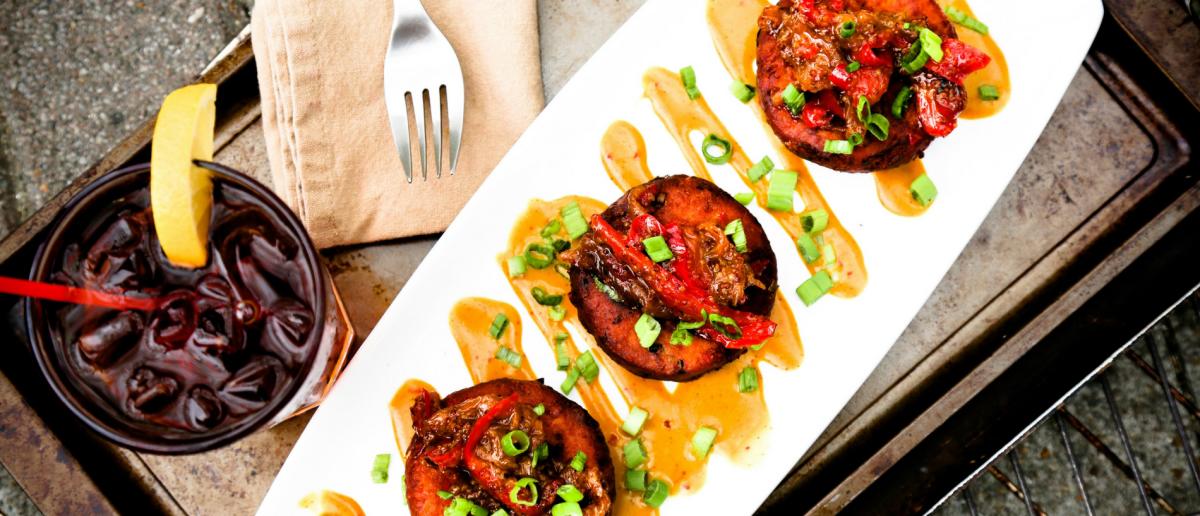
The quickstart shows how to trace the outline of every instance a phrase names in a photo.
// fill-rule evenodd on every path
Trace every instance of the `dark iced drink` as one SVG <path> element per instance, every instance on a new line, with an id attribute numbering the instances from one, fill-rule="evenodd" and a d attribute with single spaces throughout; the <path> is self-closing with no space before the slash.
<path id="1" fill-rule="evenodd" d="M 118 310 L 84 305 L 29 301 L 27 318 L 38 361 L 55 389 L 71 409 L 101 433 L 123 445 L 155 452 L 178 453 L 197 451 L 225 444 L 270 422 L 280 420 L 319 401 L 344 360 L 350 330 L 315 250 L 295 216 L 268 189 L 239 173 L 209 163 L 214 181 L 208 264 L 195 270 L 170 264 L 158 244 L 150 210 L 149 169 L 145 165 L 113 172 L 92 184 L 68 203 L 35 259 L 33 279 L 157 300 L 153 311 Z"/>

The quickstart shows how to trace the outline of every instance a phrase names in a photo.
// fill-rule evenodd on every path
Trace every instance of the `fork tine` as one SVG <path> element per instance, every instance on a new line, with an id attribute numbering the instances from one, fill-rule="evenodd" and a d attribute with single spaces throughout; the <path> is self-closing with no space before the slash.
<path id="1" fill-rule="evenodd" d="M 397 149 L 407 182 L 411 183 L 413 178 L 412 172 L 409 134 L 408 113 L 407 106 L 409 94 L 404 94 L 403 97 L 405 108 L 397 113 L 394 109 L 390 114 L 390 125 L 393 135 L 393 141 Z"/>
<path id="2" fill-rule="evenodd" d="M 425 127 L 424 106 L 424 90 L 419 90 L 413 93 L 411 107 L 413 111 L 412 124 L 410 127 L 414 128 L 416 136 L 415 141 L 418 150 L 421 176 L 422 180 L 427 180 L 425 142 L 424 131 Z M 414 164 L 418 161 L 414 155 Z"/>
<path id="3" fill-rule="evenodd" d="M 441 87 L 436 87 L 429 91 L 430 110 L 429 115 L 431 120 L 430 137 L 432 141 L 432 149 L 435 163 L 431 163 L 435 170 L 436 178 L 441 178 L 442 174 L 442 129 L 444 126 L 442 119 L 443 108 Z"/>
<path id="4" fill-rule="evenodd" d="M 446 84 L 446 94 L 449 123 L 449 144 L 450 174 L 453 175 L 456 170 L 463 128 L 463 117 L 465 109 L 464 98 L 464 91 L 461 80 L 460 75 L 455 84 Z"/>

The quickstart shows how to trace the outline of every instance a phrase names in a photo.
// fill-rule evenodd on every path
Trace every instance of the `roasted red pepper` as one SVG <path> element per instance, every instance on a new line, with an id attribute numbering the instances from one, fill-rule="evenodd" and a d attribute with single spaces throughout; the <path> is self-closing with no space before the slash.
<path id="1" fill-rule="evenodd" d="M 853 77 L 844 64 L 839 64 L 829 73 L 829 78 L 833 85 L 844 90 L 849 88 Z"/>
<path id="2" fill-rule="evenodd" d="M 475 423 L 472 427 L 465 445 L 463 449 L 463 455 L 465 460 L 470 461 L 474 455 L 473 450 L 487 430 L 495 420 L 514 408 L 519 398 L 518 394 L 515 393 L 503 399 L 484 413 Z"/>
<path id="3" fill-rule="evenodd" d="M 817 94 L 815 101 L 811 101 L 805 104 L 801 114 L 802 121 L 810 128 L 819 128 L 824 127 L 831 122 L 835 114 L 839 112 L 841 108 L 836 97 L 831 90 L 824 90 Z"/>
<path id="4" fill-rule="evenodd" d="M 691 254 L 682 235 L 682 229 L 677 225 L 672 224 L 666 227 L 664 232 L 668 245 L 675 257 L 669 263 L 676 276 L 682 279 L 689 288 L 699 291 L 706 291 L 707 287 L 703 281 L 697 276 L 692 268 Z"/>
<path id="5" fill-rule="evenodd" d="M 445 468 L 455 466 L 463 456 L 462 449 L 458 447 L 453 447 L 441 453 L 432 453 L 426 456 L 440 467 Z"/>
<path id="6" fill-rule="evenodd" d="M 936 62 L 931 59 L 926 63 L 925 68 L 936 74 L 961 85 L 965 77 L 971 73 L 983 68 L 990 63 L 990 58 L 987 54 L 956 39 L 945 39 L 942 44 L 943 56 L 941 62 Z"/>
<path id="7" fill-rule="evenodd" d="M 889 58 L 879 56 L 874 49 L 882 47 L 886 44 L 886 40 L 882 36 L 876 35 L 862 45 L 854 54 L 854 59 L 859 62 L 861 66 L 885 66 L 891 64 Z"/>
<path id="8" fill-rule="evenodd" d="M 594 215 L 591 220 L 591 229 L 603 242 L 611 248 L 616 258 L 628 266 L 651 287 L 667 307 L 679 313 L 684 319 L 693 321 L 700 320 L 704 314 L 717 314 L 734 319 L 742 333 L 740 339 L 728 336 L 708 326 L 697 331 L 703 336 L 728 347 L 747 347 L 759 344 L 774 333 L 777 324 L 766 317 L 721 306 L 707 296 L 706 292 L 691 288 L 682 280 L 654 263 L 637 248 L 625 244 L 626 238 L 599 215 Z"/>
<path id="9" fill-rule="evenodd" d="M 656 218 L 649 214 L 643 214 L 638 216 L 632 221 L 627 241 L 627 245 L 635 247 L 641 247 L 644 239 L 663 234 L 663 228 L 660 222 Z"/>

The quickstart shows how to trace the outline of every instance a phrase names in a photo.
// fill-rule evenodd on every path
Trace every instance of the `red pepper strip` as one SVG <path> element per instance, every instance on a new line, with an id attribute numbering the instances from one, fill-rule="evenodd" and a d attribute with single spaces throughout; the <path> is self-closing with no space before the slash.
<path id="1" fill-rule="evenodd" d="M 835 114 L 841 110 L 836 97 L 831 90 L 822 90 L 816 97 L 815 102 L 811 101 L 806 103 L 802 110 L 801 117 L 802 121 L 810 128 L 820 128 L 829 124 L 832 120 Z"/>
<path id="2" fill-rule="evenodd" d="M 853 58 L 863 66 L 884 66 L 890 64 L 890 60 L 885 57 L 881 57 L 876 53 L 875 49 L 884 45 L 886 42 L 883 37 L 877 35 L 866 42 L 858 49 Z"/>
<path id="3" fill-rule="evenodd" d="M 683 238 L 681 228 L 677 225 L 673 224 L 667 226 L 664 233 L 669 247 L 674 255 L 673 259 L 669 262 L 676 276 L 683 280 L 688 287 L 699 292 L 705 292 L 708 286 L 697 276 L 692 268 L 692 262 L 690 253 Z"/>
<path id="4" fill-rule="evenodd" d="M 691 289 L 681 280 L 663 268 L 657 266 L 644 254 L 624 244 L 624 237 L 601 217 L 597 215 L 592 217 L 590 226 L 593 232 L 601 238 L 603 242 L 611 248 L 615 257 L 627 265 L 650 285 L 663 301 L 666 306 L 679 313 L 688 320 L 700 320 L 703 313 L 724 315 L 735 320 L 739 326 L 754 330 L 757 336 L 764 334 L 768 337 L 773 334 L 776 324 L 765 317 L 720 306 L 704 294 Z M 742 339 L 732 339 L 716 332 L 712 340 L 725 345 L 732 344 L 741 340 L 747 340 L 744 332 Z"/>
<path id="5" fill-rule="evenodd" d="M 487 411 L 475 423 L 472 427 L 463 450 L 464 460 L 474 456 L 473 452 L 474 448 L 485 433 L 488 427 L 498 418 L 504 413 L 512 409 L 518 401 L 519 395 L 515 393 L 503 399 Z"/>
<path id="6" fill-rule="evenodd" d="M 638 216 L 632 221 L 627 241 L 627 245 L 638 248 L 642 246 L 642 241 L 653 236 L 658 236 L 663 234 L 663 226 L 654 216 L 647 213 Z"/>
<path id="7" fill-rule="evenodd" d="M 945 39 L 942 44 L 943 58 L 940 62 L 936 62 L 931 59 L 926 63 L 925 68 L 936 74 L 961 85 L 965 77 L 971 73 L 983 68 L 989 64 L 991 59 L 987 54 L 956 39 Z"/>
<path id="8" fill-rule="evenodd" d="M 852 75 L 846 68 L 844 64 L 839 64 L 830 72 L 829 77 L 834 86 L 844 90 L 849 88 L 852 80 Z"/>
<path id="9" fill-rule="evenodd" d="M 440 467 L 445 468 L 456 465 L 462 455 L 459 447 L 453 447 L 442 453 L 426 455 L 427 457 Z"/>

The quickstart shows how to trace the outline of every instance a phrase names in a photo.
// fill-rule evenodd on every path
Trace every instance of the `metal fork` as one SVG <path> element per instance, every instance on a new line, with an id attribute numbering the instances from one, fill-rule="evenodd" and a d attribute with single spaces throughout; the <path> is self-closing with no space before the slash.
<path id="1" fill-rule="evenodd" d="M 392 32 L 384 70 L 385 97 L 393 138 L 409 183 L 414 180 L 413 145 L 418 149 L 421 180 L 427 180 L 427 146 L 436 159 L 436 177 L 440 178 L 445 168 L 452 176 L 456 167 L 463 123 L 464 105 L 463 75 L 459 61 L 452 47 L 430 18 L 419 0 L 393 0 L 394 15 Z M 443 137 L 448 144 L 449 167 L 443 167 Z M 437 114 L 429 113 L 431 105 L 436 106 Z M 449 126 L 448 135 L 443 131 Z"/>

